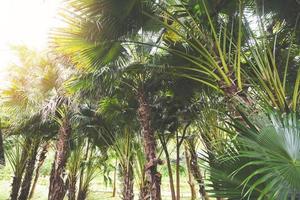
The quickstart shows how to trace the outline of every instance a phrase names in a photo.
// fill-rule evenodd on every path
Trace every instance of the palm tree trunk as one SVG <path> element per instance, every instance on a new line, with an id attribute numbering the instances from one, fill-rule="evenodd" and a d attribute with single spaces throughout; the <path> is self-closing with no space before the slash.
<path id="1" fill-rule="evenodd" d="M 170 157 L 167 146 L 167 142 L 165 140 L 165 136 L 163 135 L 164 136 L 160 136 L 160 140 L 165 154 L 167 165 L 168 172 L 169 178 L 169 182 L 170 186 L 171 196 L 172 200 L 176 200 L 175 190 L 174 183 L 173 175 L 172 170 L 171 164 Z"/>
<path id="2" fill-rule="evenodd" d="M 143 89 L 139 89 L 137 96 L 139 105 L 138 112 L 139 120 L 141 125 L 142 133 L 144 141 L 144 149 L 146 156 L 147 162 L 148 162 L 145 167 L 146 173 L 146 179 L 148 183 L 150 188 L 150 192 L 151 200 L 161 200 L 161 191 L 160 187 L 161 181 L 161 175 L 157 170 L 157 165 L 161 163 L 161 161 L 160 160 L 156 158 L 156 143 L 154 135 L 154 132 L 151 126 L 151 110 L 148 102 L 146 98 L 145 93 Z"/>
<path id="3" fill-rule="evenodd" d="M 31 140 L 27 138 L 26 138 L 22 152 L 21 151 L 20 165 L 16 166 L 14 167 L 16 167 L 12 183 L 10 198 L 10 200 L 17 200 L 17 199 L 19 192 L 21 184 L 22 177 L 25 169 L 25 163 L 28 156 L 28 149 L 31 144 Z"/>
<path id="4" fill-rule="evenodd" d="M 187 146 L 185 144 L 185 155 L 187 168 L 188 174 L 188 183 L 190 187 L 191 193 L 191 200 L 196 200 L 196 195 L 195 184 L 193 182 L 190 163 L 191 158 L 189 154 Z"/>
<path id="5" fill-rule="evenodd" d="M 132 158 L 129 159 L 129 164 L 123 168 L 125 169 L 123 175 L 124 173 L 124 177 L 123 194 L 123 200 L 133 200 L 134 198 L 133 188 L 134 184 L 133 179 L 133 170 L 132 166 L 133 162 L 132 163 Z"/>
<path id="6" fill-rule="evenodd" d="M 0 122 L 0 165 L 5 165 L 5 157 L 4 150 L 3 139 L 2 128 L 1 123 L 1 119 Z"/>
<path id="7" fill-rule="evenodd" d="M 150 194 L 149 187 L 146 185 L 140 188 L 139 200 L 150 200 L 150 197 L 149 192 Z"/>
<path id="8" fill-rule="evenodd" d="M 146 180 L 145 179 L 145 174 L 142 174 L 142 180 L 139 186 L 140 191 L 139 192 L 139 200 L 150 200 L 150 188 L 147 184 Z M 144 171 L 146 170 L 141 170 Z"/>
<path id="9" fill-rule="evenodd" d="M 86 198 L 87 191 L 82 187 L 83 183 L 83 179 L 84 173 L 85 168 L 83 167 L 82 166 L 80 171 L 79 178 L 79 189 L 77 197 L 77 200 L 85 200 Z M 90 142 L 88 138 L 87 140 L 86 151 L 83 159 L 85 160 L 83 161 L 87 161 L 88 157 L 89 150 L 90 144 Z"/>
<path id="10" fill-rule="evenodd" d="M 49 144 L 47 143 L 46 142 L 43 146 L 38 159 L 38 164 L 36 168 L 35 175 L 32 186 L 31 187 L 31 188 L 28 199 L 31 199 L 33 196 L 35 189 L 39 176 L 40 169 L 44 162 L 46 158 L 46 155 Z"/>
<path id="11" fill-rule="evenodd" d="M 21 183 L 21 181 L 22 177 L 16 176 L 13 177 L 12 188 L 10 196 L 10 200 L 17 200 L 17 198 L 19 191 Z"/>
<path id="12" fill-rule="evenodd" d="M 201 173 L 201 171 L 198 165 L 198 160 L 196 152 L 194 145 L 190 145 L 189 151 L 190 153 L 191 158 L 190 161 L 190 166 L 191 172 L 193 175 L 199 186 L 199 192 L 201 196 L 201 198 L 205 200 L 209 200 L 209 198 L 207 194 L 205 189 L 203 177 Z"/>
<path id="13" fill-rule="evenodd" d="M 113 184 L 112 197 L 115 197 L 116 195 L 116 188 L 117 174 L 117 169 L 118 161 L 116 157 L 115 164 L 114 175 L 113 180 Z"/>
<path id="14" fill-rule="evenodd" d="M 26 165 L 25 174 L 22 182 L 20 194 L 18 198 L 18 200 L 26 200 L 28 196 L 32 180 L 35 166 L 37 153 L 40 142 L 36 140 L 32 146 L 31 151 L 28 158 Z"/>
<path id="15" fill-rule="evenodd" d="M 83 189 L 78 192 L 77 200 L 85 200 L 87 196 L 87 190 L 85 189 Z"/>
<path id="16" fill-rule="evenodd" d="M 180 173 L 179 169 L 180 165 L 180 148 L 179 139 L 178 130 L 176 133 L 176 199 L 179 200 L 180 200 Z"/>
<path id="17" fill-rule="evenodd" d="M 48 200 L 63 200 L 64 197 L 66 192 L 66 187 L 65 183 L 63 179 L 65 176 L 65 167 L 67 162 L 69 151 L 69 141 L 71 137 L 71 127 L 68 119 L 66 117 L 62 119 L 62 123 L 59 132 L 58 140 L 56 144 L 56 148 L 55 159 L 52 168 L 50 179 L 49 192 L 48 196 Z"/>
<path id="18" fill-rule="evenodd" d="M 68 200 L 75 200 L 76 198 L 76 179 L 74 177 L 71 179 L 69 179 L 68 188 Z"/>
<path id="19" fill-rule="evenodd" d="M 191 122 L 188 122 L 184 127 L 181 139 L 179 139 L 179 133 L 177 130 L 176 135 L 176 189 L 177 193 L 176 196 L 177 200 L 180 200 L 180 169 L 179 171 L 180 165 L 180 148 L 182 144 L 185 139 L 185 138 L 187 131 L 188 127 L 190 126 Z"/>

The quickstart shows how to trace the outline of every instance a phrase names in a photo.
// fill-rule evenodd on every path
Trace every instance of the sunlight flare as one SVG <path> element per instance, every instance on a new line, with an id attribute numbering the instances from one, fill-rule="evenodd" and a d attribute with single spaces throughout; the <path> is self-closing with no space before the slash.
<path id="1" fill-rule="evenodd" d="M 8 1 L 1 1 L 0 6 L 0 25 L 1 29 L 0 34 L 0 87 L 3 85 L 8 74 L 8 66 L 16 60 L 10 48 L 11 45 L 25 45 L 31 48 L 39 50 L 47 47 L 48 39 L 48 34 L 51 28 L 55 27 L 59 24 L 58 15 L 58 9 L 61 3 L 61 0 L 12 0 Z"/>

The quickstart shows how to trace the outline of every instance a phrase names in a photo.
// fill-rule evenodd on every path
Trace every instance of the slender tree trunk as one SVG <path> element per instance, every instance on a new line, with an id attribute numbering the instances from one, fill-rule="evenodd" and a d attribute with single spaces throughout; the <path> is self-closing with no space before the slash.
<path id="1" fill-rule="evenodd" d="M 80 173 L 79 176 L 79 189 L 78 193 L 77 200 L 85 200 L 87 195 L 86 196 L 87 192 L 86 189 L 85 189 L 82 187 L 83 183 L 83 179 L 85 167 L 81 167 Z M 86 151 L 84 157 L 84 161 L 87 161 L 88 157 L 89 150 L 90 144 L 90 142 L 88 138 L 87 140 Z"/>
<path id="2" fill-rule="evenodd" d="M 134 184 L 133 179 L 134 179 L 133 177 L 132 158 L 129 159 L 129 164 L 123 169 L 125 169 L 123 174 L 124 174 L 123 196 L 123 200 L 133 200 L 134 198 L 133 188 Z"/>
<path id="3" fill-rule="evenodd" d="M 88 192 L 90 184 L 90 181 L 92 180 L 87 180 L 86 178 L 85 183 L 82 178 L 83 183 L 81 189 L 79 191 L 77 200 L 85 200 L 87 197 Z M 86 160 L 88 160 L 92 158 L 93 157 L 92 155 L 94 151 L 94 150 L 93 146 L 92 148 L 87 148 L 87 156 L 88 154 L 88 150 L 90 149 L 89 155 Z M 91 176 L 93 172 L 90 171 L 93 169 L 89 168 L 92 166 L 90 165 L 88 165 L 86 171 L 86 175 L 87 177 Z"/>
<path id="4" fill-rule="evenodd" d="M 170 157 L 167 146 L 167 142 L 165 141 L 165 137 L 163 136 L 161 136 L 160 139 L 165 155 L 166 159 L 168 172 L 169 178 L 170 188 L 172 200 L 176 200 L 175 190 L 174 183 L 173 174 L 171 164 Z"/>
<path id="5" fill-rule="evenodd" d="M 35 189 L 39 176 L 40 169 L 44 162 L 46 158 L 46 154 L 48 149 L 49 144 L 47 143 L 45 143 L 42 148 L 41 152 L 40 152 L 38 160 L 38 164 L 36 168 L 35 175 L 32 186 L 31 187 L 31 188 L 28 199 L 31 199 L 33 196 Z"/>
<path id="6" fill-rule="evenodd" d="M 139 200 L 150 200 L 150 197 L 149 193 L 150 195 L 149 187 L 146 185 L 140 187 L 140 191 Z"/>
<path id="7" fill-rule="evenodd" d="M 191 171 L 190 160 L 191 160 L 188 150 L 187 146 L 185 144 L 185 155 L 187 168 L 188 174 L 188 183 L 190 187 L 191 193 L 191 200 L 196 200 L 196 196 L 195 183 L 194 185 Z"/>
<path id="8" fill-rule="evenodd" d="M 138 90 L 138 101 L 139 105 L 138 112 L 139 120 L 141 125 L 143 138 L 144 140 L 144 149 L 146 156 L 147 163 L 145 167 L 146 173 L 146 179 L 148 183 L 150 188 L 150 192 L 151 200 L 161 200 L 161 191 L 160 187 L 161 181 L 161 175 L 157 170 L 157 165 L 162 163 L 161 162 L 156 156 L 156 143 L 154 135 L 154 132 L 151 126 L 151 110 L 143 89 Z"/>
<path id="9" fill-rule="evenodd" d="M 0 121 L 0 165 L 5 165 L 5 156 L 4 151 L 3 136 L 2 132 L 1 119 Z"/>
<path id="10" fill-rule="evenodd" d="M 209 198 L 206 192 L 204 182 L 203 177 L 201 173 L 200 167 L 198 165 L 198 160 L 194 145 L 190 143 L 191 144 L 189 150 L 190 155 L 191 157 L 190 162 L 190 166 L 191 172 L 193 175 L 199 186 L 199 192 L 201 196 L 201 199 L 208 200 L 209 200 Z"/>
<path id="11" fill-rule="evenodd" d="M 113 181 L 113 186 L 112 197 L 115 197 L 116 195 L 116 188 L 117 174 L 117 169 L 118 161 L 116 157 L 115 163 L 115 167 Z"/>
<path id="12" fill-rule="evenodd" d="M 84 188 L 78 192 L 77 200 L 85 200 L 87 196 L 87 190 L 88 189 Z"/>
<path id="13" fill-rule="evenodd" d="M 19 191 L 21 183 L 21 181 L 22 177 L 16 176 L 13 177 L 12 188 L 10 196 L 10 200 L 17 200 L 17 198 Z"/>
<path id="14" fill-rule="evenodd" d="M 21 184 L 22 177 L 25 169 L 25 163 L 28 156 L 28 149 L 31 144 L 31 140 L 27 138 L 26 139 L 24 143 L 24 147 L 22 151 L 20 161 L 20 165 L 16 166 L 16 170 L 13 178 L 10 197 L 10 200 L 17 200 L 17 199 L 19 192 Z"/>
<path id="15" fill-rule="evenodd" d="M 34 141 L 34 142 L 32 145 L 30 153 L 28 158 L 26 164 L 25 174 L 22 182 L 20 194 L 18 198 L 18 200 L 26 200 L 28 197 L 29 192 L 33 176 L 36 160 L 37 153 L 39 146 L 40 142 L 38 141 Z"/>
<path id="16" fill-rule="evenodd" d="M 75 200 L 76 198 L 76 179 L 74 176 L 72 179 L 68 179 L 68 200 Z"/>
<path id="17" fill-rule="evenodd" d="M 175 190 L 174 183 L 173 174 L 170 160 L 169 153 L 166 154 L 167 165 L 169 178 L 170 188 L 172 200 L 176 200 Z"/>
<path id="18" fill-rule="evenodd" d="M 179 139 L 178 130 L 176 133 L 176 199 L 179 200 L 180 200 L 180 168 L 179 170 L 180 164 L 180 148 Z"/>
<path id="19" fill-rule="evenodd" d="M 176 195 L 176 199 L 179 200 L 180 200 L 180 148 L 185 138 L 187 131 L 188 128 L 191 123 L 192 122 L 188 122 L 184 127 L 181 139 L 179 139 L 179 133 L 177 130 L 176 135 L 176 191 L 177 191 Z"/>
<path id="20" fill-rule="evenodd" d="M 64 197 L 66 192 L 66 187 L 64 179 L 65 175 L 65 167 L 67 162 L 69 151 L 69 141 L 71 137 L 71 127 L 68 118 L 66 118 L 66 117 L 62 119 L 62 123 L 59 132 L 58 140 L 56 144 L 56 148 L 55 159 L 52 168 L 50 179 L 49 192 L 48 196 L 48 200 L 63 200 Z"/>
<path id="21" fill-rule="evenodd" d="M 150 189 L 147 185 L 147 181 L 145 179 L 145 173 L 143 173 L 142 176 L 142 181 L 140 185 L 139 186 L 140 191 L 139 192 L 139 200 L 146 200 L 150 199 L 150 193 L 149 189 Z M 146 170 L 141 170 L 144 171 Z"/>

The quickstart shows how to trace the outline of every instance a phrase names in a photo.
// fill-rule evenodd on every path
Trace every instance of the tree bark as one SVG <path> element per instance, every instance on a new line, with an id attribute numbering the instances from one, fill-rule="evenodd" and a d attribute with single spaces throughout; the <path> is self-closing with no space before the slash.
<path id="1" fill-rule="evenodd" d="M 85 200 L 87 196 L 87 190 L 85 189 L 83 189 L 78 192 L 77 200 Z"/>
<path id="2" fill-rule="evenodd" d="M 139 200 L 150 200 L 150 193 L 149 188 L 146 184 L 142 187 L 140 187 L 140 191 Z"/>
<path id="3" fill-rule="evenodd" d="M 26 200 L 28 197 L 29 192 L 33 176 L 36 160 L 37 153 L 39 146 L 40 142 L 39 141 L 35 141 L 31 148 L 31 150 L 27 160 L 26 165 L 25 174 L 22 182 L 20 194 L 18 198 L 18 200 Z"/>
<path id="4" fill-rule="evenodd" d="M 76 179 L 72 178 L 74 179 L 69 179 L 68 186 L 68 200 L 75 200 L 76 198 Z"/>
<path id="5" fill-rule="evenodd" d="M 1 119 L 0 122 L 0 165 L 4 165 L 5 167 L 5 156 L 4 151 L 3 136 L 2 132 Z"/>
<path id="6" fill-rule="evenodd" d="M 113 180 L 113 184 L 112 197 L 115 197 L 116 195 L 116 187 L 117 175 L 117 171 L 118 161 L 116 157 L 115 164 L 114 175 Z"/>
<path id="7" fill-rule="evenodd" d="M 190 161 L 191 160 L 188 150 L 187 146 L 185 144 L 185 155 L 187 168 L 188 174 L 188 183 L 190 187 L 191 193 L 191 200 L 196 200 L 196 195 L 195 184 L 193 182 L 191 170 Z"/>
<path id="8" fill-rule="evenodd" d="M 10 200 L 17 200 L 17 199 L 19 192 L 21 184 L 21 182 L 25 167 L 25 163 L 28 156 L 28 149 L 31 144 L 31 140 L 27 138 L 25 140 L 23 149 L 21 155 L 20 165 L 16 166 L 12 183 L 12 187 L 10 196 Z"/>
<path id="9" fill-rule="evenodd" d="M 48 200 L 63 200 L 64 197 L 66 192 L 66 187 L 64 179 L 65 175 L 65 167 L 67 162 L 69 151 L 69 141 L 71 137 L 71 127 L 68 119 L 66 117 L 62 119 L 62 123 L 59 132 L 58 140 L 56 144 L 56 148 L 55 159 L 52 168 L 50 179 L 49 192 L 48 196 Z"/>
<path id="10" fill-rule="evenodd" d="M 170 187 L 171 195 L 172 200 L 176 200 L 175 190 L 174 183 L 173 175 L 172 170 L 171 164 L 170 157 L 167 146 L 167 143 L 165 139 L 165 136 L 160 136 L 160 140 L 165 154 L 167 165 L 168 172 L 169 178 Z"/>
<path id="11" fill-rule="evenodd" d="M 139 192 L 139 200 L 149 200 L 150 198 L 150 189 L 148 185 L 147 186 L 147 181 L 145 179 L 145 173 L 143 173 L 142 176 L 142 180 L 139 186 L 140 191 Z M 146 170 L 141 170 L 144 171 Z"/>
<path id="12" fill-rule="evenodd" d="M 179 169 L 180 165 L 180 148 L 179 139 L 178 130 L 176 133 L 176 199 L 179 200 L 180 200 L 180 173 Z"/>
<path id="13" fill-rule="evenodd" d="M 83 183 L 83 179 L 85 167 L 83 166 L 82 166 L 80 171 L 79 178 L 79 189 L 77 197 L 77 200 L 85 200 L 87 195 L 87 190 L 84 188 L 82 188 Z M 83 159 L 85 160 L 83 161 L 87 161 L 88 157 L 89 150 L 90 144 L 89 138 L 88 140 L 87 138 L 87 142 L 85 154 Z"/>
<path id="14" fill-rule="evenodd" d="M 180 148 L 185 138 L 187 131 L 188 128 L 191 123 L 192 122 L 189 122 L 184 126 L 182 136 L 180 140 L 179 137 L 179 133 L 177 130 L 176 135 L 176 191 L 177 191 L 176 195 L 176 199 L 179 200 L 180 200 L 180 169 L 179 171 L 180 163 Z"/>
<path id="15" fill-rule="evenodd" d="M 160 160 L 156 158 L 156 143 L 154 135 L 154 132 L 151 126 L 151 110 L 143 89 L 139 89 L 137 96 L 139 105 L 138 111 L 138 115 L 141 126 L 143 138 L 144 140 L 144 150 L 146 155 L 147 165 L 146 163 L 145 169 L 147 184 L 149 185 L 151 200 L 161 200 L 161 191 L 160 187 L 161 181 L 161 175 L 157 170 L 157 165 L 162 163 L 161 162 Z"/>
<path id="16" fill-rule="evenodd" d="M 191 157 L 190 162 L 191 171 L 193 175 L 199 186 L 199 192 L 201 196 L 201 199 L 208 200 L 209 200 L 209 198 L 206 192 L 204 182 L 203 177 L 201 173 L 201 171 L 198 165 L 198 160 L 194 145 L 190 145 L 189 152 Z"/>
<path id="17" fill-rule="evenodd" d="M 129 164 L 126 166 L 124 166 L 124 175 L 123 196 L 123 200 L 133 200 L 134 198 L 133 188 L 134 184 L 133 179 L 134 179 L 133 177 L 132 158 L 130 158 Z"/>
<path id="18" fill-rule="evenodd" d="M 40 169 L 44 162 L 46 158 L 46 154 L 48 149 L 49 144 L 47 143 L 46 142 L 43 146 L 38 159 L 38 164 L 36 168 L 35 175 L 32 186 L 31 187 L 28 199 L 31 199 L 33 196 L 35 189 L 39 176 Z"/>
<path id="19" fill-rule="evenodd" d="M 13 177 L 12 188 L 10 196 L 10 200 L 17 200 L 17 198 L 19 191 L 21 183 L 21 181 L 22 177 L 16 176 Z"/>

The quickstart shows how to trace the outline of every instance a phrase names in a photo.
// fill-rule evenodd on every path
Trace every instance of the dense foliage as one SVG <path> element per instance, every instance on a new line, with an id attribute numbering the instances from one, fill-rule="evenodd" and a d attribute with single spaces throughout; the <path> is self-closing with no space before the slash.
<path id="1" fill-rule="evenodd" d="M 65 0 L 61 16 L 66 25 L 51 32 L 49 48 L 44 52 L 36 52 L 24 46 L 13 47 L 20 61 L 12 66 L 9 86 L 1 92 L 0 164 L 9 164 L 14 172 L 11 188 L 10 200 L 24 200 L 32 198 L 39 176 L 39 172 L 49 151 L 55 151 L 49 179 L 48 200 L 62 200 L 66 196 L 70 200 L 88 200 L 90 186 L 96 176 L 102 175 L 107 183 L 113 182 L 114 194 L 116 196 L 116 178 L 121 182 L 118 195 L 124 200 L 141 199 L 162 200 L 161 180 L 167 178 L 171 200 L 179 200 L 182 196 L 181 188 L 182 178 L 189 182 L 191 199 L 271 199 L 294 200 L 300 198 L 300 118 L 299 114 L 300 74 L 300 30 L 299 26 L 300 4 L 297 0 L 282 1 L 278 0 L 239 1 L 199 0 Z"/>

